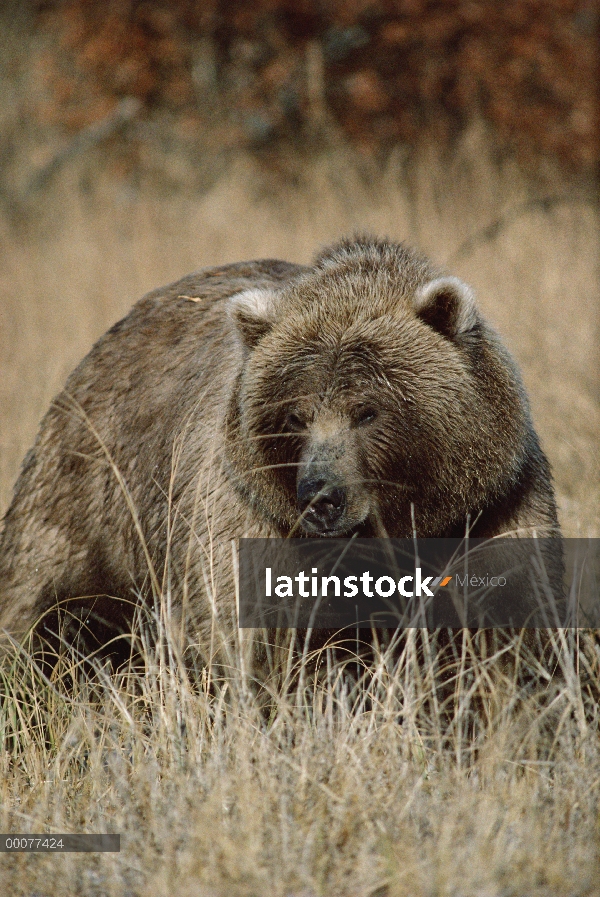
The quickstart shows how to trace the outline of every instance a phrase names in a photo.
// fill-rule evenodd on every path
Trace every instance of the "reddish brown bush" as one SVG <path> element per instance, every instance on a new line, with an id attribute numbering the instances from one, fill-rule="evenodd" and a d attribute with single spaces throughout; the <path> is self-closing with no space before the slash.
<path id="1" fill-rule="evenodd" d="M 410 144 L 423 129 L 430 129 L 442 140 L 448 140 L 474 115 L 483 116 L 495 130 L 500 148 L 515 148 L 523 158 L 534 162 L 541 155 L 552 155 L 568 168 L 585 174 L 594 171 L 600 157 L 597 100 L 597 57 L 598 3 L 594 0 L 374 0 L 255 0 L 251 4 L 240 0 L 109 0 L 101 5 L 85 0 L 49 0 L 37 3 L 38 26 L 56 37 L 56 52 L 44 60 L 52 98 L 50 115 L 76 128 L 97 119 L 116 97 L 137 96 L 148 108 L 165 107 L 202 120 L 219 109 L 237 126 L 235 139 L 261 145 L 281 138 L 305 140 L 324 111 L 366 152 L 400 142 Z"/>

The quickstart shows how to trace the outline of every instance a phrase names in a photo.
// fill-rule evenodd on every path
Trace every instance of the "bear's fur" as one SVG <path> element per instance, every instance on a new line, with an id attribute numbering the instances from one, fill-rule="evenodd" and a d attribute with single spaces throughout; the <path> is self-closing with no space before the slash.
<path id="1" fill-rule="evenodd" d="M 468 526 L 474 537 L 503 533 L 556 535 L 559 531 L 549 466 L 532 425 L 526 397 L 515 363 L 476 309 L 471 289 L 401 244 L 359 238 L 326 249 L 309 268 L 270 259 L 207 269 L 147 295 L 101 338 L 71 376 L 43 420 L 35 445 L 26 457 L 5 521 L 0 546 L 0 627 L 19 637 L 49 607 L 62 599 L 94 597 L 99 617 L 111 621 L 119 616 L 117 597 L 135 603 L 135 595 L 161 594 L 183 616 L 208 633 L 214 599 L 224 601 L 223 613 L 235 614 L 232 584 L 219 584 L 220 567 L 231 569 L 232 540 L 242 536 L 283 537 L 291 535 L 406 537 L 416 531 L 420 537 L 462 536 Z"/>

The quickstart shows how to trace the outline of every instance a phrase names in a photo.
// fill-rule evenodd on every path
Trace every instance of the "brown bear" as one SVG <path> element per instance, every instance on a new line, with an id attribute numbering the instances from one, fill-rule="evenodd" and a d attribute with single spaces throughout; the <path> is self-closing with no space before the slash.
<path id="1" fill-rule="evenodd" d="M 26 457 L 4 524 L 0 546 L 0 627 L 18 638 L 51 606 L 68 598 L 93 603 L 98 620 L 111 623 L 138 601 L 155 599 L 207 635 L 216 610 L 232 621 L 236 610 L 231 575 L 233 540 L 243 536 L 409 536 L 436 537 L 509 533 L 557 535 L 559 531 L 549 464 L 539 444 L 518 370 L 497 336 L 477 310 L 471 289 L 402 244 L 360 237 L 329 247 L 308 267 L 268 259 L 207 269 L 147 295 L 101 338 L 72 374 L 43 420 L 36 442 Z"/>

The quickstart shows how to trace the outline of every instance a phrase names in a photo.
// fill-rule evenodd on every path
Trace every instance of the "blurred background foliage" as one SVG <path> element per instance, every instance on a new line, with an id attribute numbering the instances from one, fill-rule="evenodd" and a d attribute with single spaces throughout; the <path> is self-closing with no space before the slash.
<path id="1" fill-rule="evenodd" d="M 363 157 L 381 159 L 398 146 L 409 152 L 425 135 L 450 149 L 474 118 L 485 121 L 498 154 L 515 156 L 534 177 L 545 176 L 548 165 L 557 166 L 570 178 L 594 184 L 600 158 L 598 102 L 598 34 L 600 6 L 593 0 L 231 0 L 5 0 L 3 58 L 5 103 L 2 123 L 5 164 L 16 146 L 28 140 L 33 130 L 37 144 L 45 142 L 47 155 L 37 153 L 45 165 L 60 142 L 99 122 L 112 121 L 112 163 L 130 171 L 151 169 L 156 162 L 152 150 L 178 151 L 193 158 L 211 151 L 215 157 L 243 147 L 276 164 L 294 154 L 309 152 L 334 135 L 347 139 Z"/>

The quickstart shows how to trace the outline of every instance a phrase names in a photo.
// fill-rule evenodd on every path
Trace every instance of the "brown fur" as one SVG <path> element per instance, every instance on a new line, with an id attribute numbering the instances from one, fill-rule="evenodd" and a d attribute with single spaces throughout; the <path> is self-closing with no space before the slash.
<path id="1" fill-rule="evenodd" d="M 462 535 L 469 524 L 474 537 L 508 532 L 559 532 L 549 467 L 531 423 L 526 397 L 513 361 L 475 307 L 469 288 L 401 245 L 364 239 L 344 242 L 324 252 L 310 268 L 269 260 L 208 269 L 146 296 L 98 342 L 73 373 L 45 417 L 33 449 L 28 453 L 5 521 L 0 548 L 0 626 L 19 636 L 56 599 L 105 595 L 101 615 L 116 616 L 114 597 L 132 599 L 134 590 L 149 595 L 153 568 L 155 590 L 172 596 L 173 606 L 207 634 L 210 629 L 210 597 L 214 589 L 223 613 L 232 617 L 231 587 L 219 583 L 220 557 L 239 536 L 335 535 L 410 536 L 414 525 L 420 537 Z"/>

